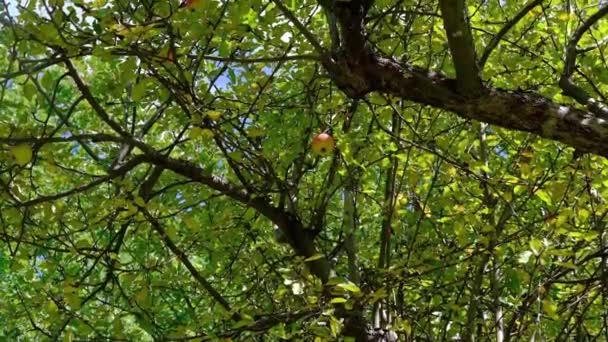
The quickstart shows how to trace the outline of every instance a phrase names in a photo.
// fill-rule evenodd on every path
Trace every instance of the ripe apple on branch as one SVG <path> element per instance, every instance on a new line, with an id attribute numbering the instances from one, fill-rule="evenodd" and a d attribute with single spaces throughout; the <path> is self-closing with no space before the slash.
<path id="1" fill-rule="evenodd" d="M 330 134 L 324 132 L 315 136 L 312 141 L 311 146 L 313 153 L 318 156 L 326 156 L 330 154 L 334 151 L 335 147 L 335 142 L 333 138 Z"/>

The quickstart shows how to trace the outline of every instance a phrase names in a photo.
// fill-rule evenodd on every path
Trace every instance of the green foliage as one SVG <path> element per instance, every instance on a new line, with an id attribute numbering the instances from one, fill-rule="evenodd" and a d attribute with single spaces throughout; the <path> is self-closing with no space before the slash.
<path id="1" fill-rule="evenodd" d="M 372 322 L 376 313 L 387 313 L 392 323 L 382 325 L 405 340 L 454 340 L 472 326 L 479 340 L 496 338 L 495 314 L 501 312 L 501 327 L 518 341 L 541 335 L 545 340 L 568 340 L 580 335 L 601 340 L 606 334 L 607 238 L 603 221 L 608 211 L 608 166 L 605 159 L 590 155 L 574 158 L 571 148 L 527 134 L 465 120 L 448 113 L 375 92 L 353 104 L 328 76 L 311 45 L 273 1 L 204 1 L 192 10 L 178 7 L 178 1 L 55 1 L 29 1 L 27 7 L 0 7 L 0 293 L 0 340 L 254 340 L 263 335 L 272 340 L 330 341 L 342 337 L 345 313 L 357 312 Z M 553 2 L 550 7 L 535 7 L 505 34 L 482 70 L 483 79 L 497 88 L 533 90 L 558 103 L 574 104 L 558 87 L 568 36 L 600 5 L 586 1 Z M 447 36 L 434 1 L 376 1 L 368 14 L 369 40 L 384 54 L 455 78 L 455 68 L 447 52 Z M 601 21 L 579 41 L 578 79 L 590 93 L 606 93 L 605 37 L 608 24 Z M 477 51 L 483 51 L 495 33 L 524 6 L 516 1 L 467 1 Z M 327 19 L 315 1 L 282 1 L 324 46 L 331 45 Z M 337 141 L 337 153 L 320 159 L 310 152 L 311 137 L 327 130 Z M 313 236 L 313 253 L 296 249 L 291 226 L 278 227 L 285 216 L 298 221 L 305 236 Z M 324 261 L 332 268 L 325 285 L 311 264 Z M 289 239 L 280 244 L 273 235 L 277 227 Z M 349 197 L 355 198 L 353 214 L 347 210 Z"/>

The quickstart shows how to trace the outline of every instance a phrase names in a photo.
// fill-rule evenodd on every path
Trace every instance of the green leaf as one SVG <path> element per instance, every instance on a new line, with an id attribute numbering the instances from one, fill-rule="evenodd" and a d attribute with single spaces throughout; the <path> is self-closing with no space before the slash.
<path id="1" fill-rule="evenodd" d="M 140 196 L 136 196 L 134 199 L 134 202 L 137 206 L 142 207 L 146 207 L 146 203 L 144 199 Z"/>
<path id="2" fill-rule="evenodd" d="M 350 292 L 356 293 L 360 293 L 361 291 L 361 290 L 358 286 L 353 283 L 341 283 L 337 285 L 337 286 L 346 290 Z"/>
<path id="3" fill-rule="evenodd" d="M 253 29 L 255 29 L 257 26 L 258 20 L 257 15 L 257 11 L 256 11 L 251 8 L 250 8 L 246 15 L 243 18 L 243 22 L 248 25 Z"/>
<path id="4" fill-rule="evenodd" d="M 544 190 L 542 189 L 538 189 L 535 194 L 544 202 L 548 205 L 552 205 L 552 201 L 551 196 Z"/>
<path id="5" fill-rule="evenodd" d="M 219 45 L 218 50 L 220 56 L 223 57 L 229 57 L 231 53 L 231 46 L 229 42 L 225 40 L 222 40 Z"/>
<path id="6" fill-rule="evenodd" d="M 529 245 L 534 255 L 539 256 L 542 251 L 544 248 L 543 242 L 539 240 L 535 239 L 531 239 L 533 240 L 530 240 Z"/>
<path id="7" fill-rule="evenodd" d="M 251 319 L 244 319 L 237 322 L 233 325 L 233 329 L 237 329 L 241 328 L 246 327 L 254 323 L 255 322 Z"/>
<path id="8" fill-rule="evenodd" d="M 148 82 L 144 80 L 138 83 L 133 87 L 131 95 L 133 100 L 134 101 L 138 101 L 144 97 L 146 93 L 148 86 Z"/>
<path id="9" fill-rule="evenodd" d="M 197 126 L 195 126 L 190 129 L 189 135 L 190 139 L 194 140 L 198 140 L 205 141 L 210 139 L 213 138 L 214 134 L 210 129 L 205 128 L 201 128 Z"/>
<path id="10" fill-rule="evenodd" d="M 543 299 L 543 311 L 552 319 L 559 319 L 559 315 L 558 317 L 557 312 L 558 309 L 556 304 L 554 303 L 549 299 L 545 299 L 544 301 Z"/>
<path id="11" fill-rule="evenodd" d="M 27 99 L 28 98 L 34 98 L 36 94 L 37 96 L 38 91 L 35 86 L 35 85 L 29 82 L 27 82 L 23 87 L 23 92 Z"/>
<path id="12" fill-rule="evenodd" d="M 329 302 L 333 304 L 341 303 L 345 303 L 347 300 L 347 299 L 339 297 L 336 297 L 334 298 Z"/>
<path id="13" fill-rule="evenodd" d="M 32 147 L 28 145 L 24 144 L 20 144 L 22 145 L 17 145 L 12 147 L 10 151 L 15 161 L 18 165 L 23 166 L 27 165 L 32 159 L 33 158 L 33 154 Z"/>

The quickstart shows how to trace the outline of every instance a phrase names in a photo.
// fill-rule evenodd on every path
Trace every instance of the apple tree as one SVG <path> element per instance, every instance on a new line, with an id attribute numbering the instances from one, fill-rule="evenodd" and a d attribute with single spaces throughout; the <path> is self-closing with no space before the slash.
<path id="1" fill-rule="evenodd" d="M 416 0 L 187 0 L 0 0 L 0 340 L 206 341 L 257 340 L 347 341 L 608 340 L 608 235 L 605 224 L 608 213 L 608 131 L 607 82 L 608 2 L 595 0 L 512 1 Z"/>

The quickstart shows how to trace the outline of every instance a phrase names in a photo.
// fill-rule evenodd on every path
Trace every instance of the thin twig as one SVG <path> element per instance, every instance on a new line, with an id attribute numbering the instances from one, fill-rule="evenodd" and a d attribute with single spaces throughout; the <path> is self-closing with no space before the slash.
<path id="1" fill-rule="evenodd" d="M 500 31 L 494 36 L 490 42 L 486 47 L 479 61 L 479 65 L 482 70 L 489 57 L 493 51 L 498 45 L 502 39 L 510 30 L 513 27 L 529 12 L 535 7 L 542 3 L 543 0 L 534 0 L 527 5 L 502 27 Z"/>
<path id="2" fill-rule="evenodd" d="M 327 54 L 326 50 L 322 46 L 314 35 L 302 24 L 291 10 L 289 10 L 281 0 L 272 0 L 275 4 L 281 11 L 296 27 L 306 38 L 316 51 L 322 56 L 326 56 Z"/>

